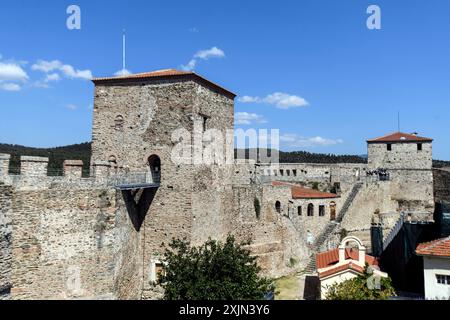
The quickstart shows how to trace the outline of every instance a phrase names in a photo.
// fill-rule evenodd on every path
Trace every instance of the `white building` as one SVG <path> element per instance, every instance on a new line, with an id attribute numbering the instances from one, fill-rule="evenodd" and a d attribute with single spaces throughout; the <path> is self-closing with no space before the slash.
<path id="1" fill-rule="evenodd" d="M 417 248 L 416 253 L 421 256 L 423 256 L 424 268 L 425 296 L 426 300 L 446 299 L 446 300 L 450 299 L 450 237 L 440 239 L 430 242 L 420 244 Z"/>
<path id="2" fill-rule="evenodd" d="M 387 277 L 386 273 L 379 271 L 377 259 L 365 253 L 366 249 L 358 238 L 350 236 L 342 240 L 338 248 L 333 250 L 327 251 L 316 255 L 316 262 L 320 283 L 321 299 L 325 299 L 329 289 L 333 284 L 340 283 L 351 279 L 363 274 L 366 264 L 366 263 L 372 268 L 373 274 L 377 277 Z M 356 248 L 348 245 L 350 244 L 356 244 Z"/>

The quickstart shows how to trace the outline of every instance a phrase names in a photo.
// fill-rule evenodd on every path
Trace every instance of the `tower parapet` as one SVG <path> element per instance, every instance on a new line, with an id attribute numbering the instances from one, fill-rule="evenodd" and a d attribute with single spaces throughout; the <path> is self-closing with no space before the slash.
<path id="1" fill-rule="evenodd" d="M 0 154 L 0 177 L 3 177 L 8 175 L 10 159 L 12 157 L 8 154 Z"/>
<path id="2" fill-rule="evenodd" d="M 93 165 L 93 175 L 95 178 L 95 180 L 103 180 L 109 177 L 111 169 L 111 163 L 107 161 L 95 161 Z"/>
<path id="3" fill-rule="evenodd" d="M 82 178 L 83 161 L 79 160 L 65 160 L 63 164 L 64 176 L 65 176 L 69 178 Z"/>
<path id="4" fill-rule="evenodd" d="M 32 176 L 36 177 L 43 176 L 47 176 L 47 171 L 49 159 L 50 158 L 42 157 L 21 156 L 20 161 L 21 159 L 21 175 L 24 176 Z"/>

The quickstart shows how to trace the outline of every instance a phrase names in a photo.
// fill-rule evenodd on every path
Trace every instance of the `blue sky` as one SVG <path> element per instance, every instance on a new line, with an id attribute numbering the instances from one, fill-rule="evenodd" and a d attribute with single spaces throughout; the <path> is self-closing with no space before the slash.
<path id="1" fill-rule="evenodd" d="M 127 70 L 139 72 L 186 66 L 192 59 L 196 59 L 195 72 L 239 94 L 236 102 L 237 128 L 280 128 L 282 137 L 282 149 L 345 154 L 362 154 L 366 152 L 365 140 L 397 130 L 397 111 L 401 113 L 401 129 L 434 138 L 434 157 L 450 160 L 450 24 L 448 17 L 450 2 L 446 0 L 386 1 L 382 0 L 222 1 L 38 1 L 2 0 L 0 4 L 0 56 L 0 142 L 46 147 L 89 141 L 91 136 L 93 84 L 86 79 L 91 74 L 95 76 L 109 76 L 120 70 L 122 61 L 121 38 L 122 29 L 127 29 Z M 366 27 L 367 7 L 372 4 L 379 5 L 382 15 L 382 30 L 370 30 Z M 67 30 L 67 6 L 75 4 L 81 8 L 81 30 Z"/>

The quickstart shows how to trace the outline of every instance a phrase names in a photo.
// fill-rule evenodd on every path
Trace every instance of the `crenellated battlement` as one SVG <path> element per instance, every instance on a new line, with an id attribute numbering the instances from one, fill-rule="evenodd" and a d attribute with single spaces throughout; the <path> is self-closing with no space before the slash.
<path id="1" fill-rule="evenodd" d="M 92 165 L 89 176 L 83 176 L 83 160 L 65 160 L 63 164 L 63 170 L 61 175 L 49 175 L 48 170 L 49 158 L 45 157 L 25 156 L 21 156 L 20 161 L 20 174 L 10 174 L 9 170 L 11 155 L 7 154 L 0 154 L 0 181 L 21 188 L 33 189 L 63 186 L 80 187 L 80 188 L 91 187 L 95 188 L 107 186 L 108 179 L 121 172 L 121 168 L 114 165 L 110 162 L 100 161 L 96 162 Z"/>

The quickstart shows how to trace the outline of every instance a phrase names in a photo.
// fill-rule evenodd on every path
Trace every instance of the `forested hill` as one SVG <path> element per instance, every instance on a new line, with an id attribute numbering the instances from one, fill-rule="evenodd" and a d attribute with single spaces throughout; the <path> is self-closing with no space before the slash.
<path id="1" fill-rule="evenodd" d="M 88 173 L 89 171 L 91 150 L 91 143 L 82 143 L 62 147 L 50 148 L 36 148 L 26 147 L 18 145 L 0 144 L 0 153 L 12 154 L 10 169 L 10 173 L 18 173 L 20 166 L 20 156 L 24 155 L 29 156 L 49 157 L 49 174 L 54 175 L 58 175 L 62 174 L 62 166 L 64 160 L 82 160 L 84 164 L 83 172 Z M 367 163 L 367 156 L 361 155 L 340 155 L 312 153 L 304 151 L 288 152 L 280 151 L 280 163 Z M 450 161 L 445 161 L 433 160 L 433 167 L 450 167 Z M 245 150 L 246 157 L 248 158 L 249 150 Z M 237 149 L 234 154 L 237 155 Z"/>
<path id="2" fill-rule="evenodd" d="M 10 173 L 18 173 L 20 166 L 20 156 L 32 156 L 49 157 L 49 164 L 48 171 L 50 175 L 58 175 L 62 174 L 62 169 L 64 160 L 82 160 L 84 165 L 83 169 L 84 173 L 89 171 L 91 151 L 91 143 L 82 143 L 62 147 L 50 148 L 38 148 L 26 147 L 18 145 L 0 144 L 0 153 L 12 154 L 11 155 Z"/>
<path id="3" fill-rule="evenodd" d="M 312 153 L 304 151 L 287 152 L 281 151 L 279 153 L 279 158 L 280 163 L 342 163 L 367 163 L 367 156 L 349 155 L 340 155 L 326 154 Z M 235 150 L 235 158 L 249 158 L 250 149 L 245 150 L 241 149 L 239 150 Z M 266 154 L 271 155 L 271 150 L 260 149 L 261 154 Z M 245 153 L 245 157 L 243 156 L 238 156 L 238 152 L 242 155 Z M 255 149 L 251 149 L 251 151 L 255 152 Z"/>

